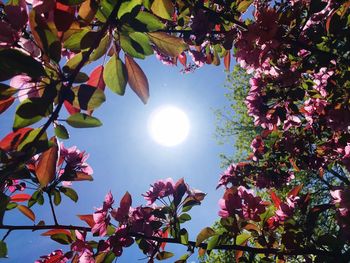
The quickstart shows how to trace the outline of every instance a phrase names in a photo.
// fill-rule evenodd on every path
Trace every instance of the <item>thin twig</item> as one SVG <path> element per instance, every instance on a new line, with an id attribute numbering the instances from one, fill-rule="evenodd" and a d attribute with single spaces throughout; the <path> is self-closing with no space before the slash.
<path id="1" fill-rule="evenodd" d="M 51 210 L 53 217 L 55 225 L 59 225 L 58 222 L 54 208 L 52 200 L 52 198 L 49 192 L 47 192 L 47 194 L 48 196 L 51 209 Z"/>

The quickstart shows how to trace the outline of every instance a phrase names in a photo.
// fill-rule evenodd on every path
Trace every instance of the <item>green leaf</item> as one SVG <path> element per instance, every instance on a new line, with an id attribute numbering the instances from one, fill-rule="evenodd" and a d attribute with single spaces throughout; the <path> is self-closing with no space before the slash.
<path id="1" fill-rule="evenodd" d="M 27 99 L 22 102 L 18 106 L 16 110 L 14 123 L 13 125 L 13 129 L 15 130 L 28 126 L 37 122 L 41 120 L 41 119 L 49 114 L 51 109 L 50 104 L 48 104 L 46 100 L 39 98 L 30 98 L 32 99 Z"/>
<path id="2" fill-rule="evenodd" d="M 207 227 L 203 229 L 202 229 L 198 235 L 196 239 L 196 246 L 197 246 L 202 242 L 212 236 L 216 234 L 216 233 L 212 228 L 208 227 Z"/>
<path id="3" fill-rule="evenodd" d="M 59 243 L 64 245 L 72 243 L 72 239 L 69 235 L 62 233 L 57 233 L 59 234 L 54 234 L 50 236 L 51 239 Z"/>
<path id="4" fill-rule="evenodd" d="M 182 53 L 182 52 L 188 48 L 188 45 L 180 38 L 161 32 L 155 32 L 151 33 L 147 33 L 149 37 L 151 42 L 155 45 L 156 45 L 160 52 L 164 54 L 172 57 L 176 57 Z"/>
<path id="5" fill-rule="evenodd" d="M 186 229 L 184 228 L 179 231 L 180 240 L 181 244 L 188 244 L 188 233 Z"/>
<path id="6" fill-rule="evenodd" d="M 88 81 L 89 80 L 89 76 L 86 74 L 82 72 L 79 72 L 74 80 L 74 83 L 84 83 Z"/>
<path id="7" fill-rule="evenodd" d="M 75 128 L 89 128 L 102 126 L 102 123 L 96 118 L 83 113 L 75 113 L 77 114 L 70 115 L 67 120 L 66 120 L 69 125 Z"/>
<path id="8" fill-rule="evenodd" d="M 182 214 L 181 214 L 179 218 L 178 218 L 180 223 L 183 223 L 187 221 L 191 220 L 191 216 L 189 214 L 185 213 L 184 213 Z"/>
<path id="9" fill-rule="evenodd" d="M 84 110 L 93 110 L 99 107 L 105 100 L 106 99 L 103 90 L 97 88 L 86 84 L 81 84 L 80 86 L 72 88 L 73 94 L 74 92 L 74 96 L 73 98 L 67 99 L 73 106 L 73 107 Z"/>
<path id="10" fill-rule="evenodd" d="M 78 196 L 76 192 L 76 191 L 71 188 L 65 187 L 61 187 L 59 188 L 60 192 L 61 192 L 72 200 L 72 201 L 77 202 L 78 200 Z"/>
<path id="11" fill-rule="evenodd" d="M 17 150 L 22 151 L 29 152 L 33 150 L 34 154 L 42 152 L 46 150 L 50 147 L 50 144 L 47 137 L 47 133 L 46 132 L 34 143 L 36 136 L 40 133 L 41 129 L 37 128 L 30 131 L 23 141 L 18 145 Z"/>
<path id="12" fill-rule="evenodd" d="M 95 61 L 102 57 L 105 53 L 107 53 L 109 47 L 111 42 L 111 38 L 109 34 L 106 34 L 102 39 L 99 44 L 97 48 L 95 49 L 94 49 L 89 58 L 89 61 Z"/>
<path id="13" fill-rule="evenodd" d="M 58 138 L 63 139 L 67 139 L 69 138 L 69 134 L 66 128 L 64 128 L 66 127 L 60 124 L 57 124 L 54 129 L 55 134 Z"/>
<path id="14" fill-rule="evenodd" d="M 60 192 L 56 189 L 53 189 L 52 193 L 53 193 L 54 198 L 53 200 L 55 205 L 58 206 L 61 202 L 61 196 Z"/>
<path id="15" fill-rule="evenodd" d="M 168 20 L 172 20 L 172 16 L 174 12 L 174 5 L 173 5 L 171 0 L 155 0 L 152 5 L 151 8 L 152 12 L 156 15 L 164 19 Z"/>
<path id="16" fill-rule="evenodd" d="M 89 48 L 94 42 L 99 32 L 90 30 L 91 29 L 84 29 L 82 30 L 77 32 L 71 35 L 64 43 L 64 47 L 71 50 L 80 50 Z"/>
<path id="17" fill-rule="evenodd" d="M 4 241 L 0 241 L 0 258 L 5 258 L 7 257 L 7 253 L 8 251 L 6 243 Z"/>
<path id="18" fill-rule="evenodd" d="M 28 199 L 28 207 L 31 207 L 37 202 L 40 195 L 42 196 L 42 191 L 40 190 L 38 190 L 34 192 L 31 197 L 29 201 Z"/>
<path id="19" fill-rule="evenodd" d="M 252 234 L 244 233 L 239 235 L 236 237 L 236 243 L 237 245 L 241 245 L 243 243 L 252 236 L 250 235 Z"/>
<path id="20" fill-rule="evenodd" d="M 144 59 L 146 55 L 147 56 L 153 54 L 153 50 L 149 42 L 149 39 L 146 34 L 138 32 L 126 32 L 124 31 L 120 36 L 121 49 L 128 54 L 133 57 L 138 58 Z"/>
<path id="21" fill-rule="evenodd" d="M 11 210 L 17 207 L 19 205 L 17 203 L 12 202 L 8 203 L 8 204 L 6 208 L 6 210 Z"/>
<path id="22" fill-rule="evenodd" d="M 160 260 L 164 260 L 170 258 L 174 256 L 174 254 L 170 252 L 164 251 L 160 251 L 162 252 L 158 252 L 156 256 L 156 259 Z"/>
<path id="23" fill-rule="evenodd" d="M 155 16 L 147 12 L 143 11 L 144 12 L 139 12 L 135 18 L 131 18 L 126 21 L 135 31 L 144 32 L 151 32 L 166 28 L 165 27 L 165 25 Z"/>
<path id="24" fill-rule="evenodd" d="M 120 95 L 124 95 L 127 82 L 127 73 L 126 68 L 123 62 L 114 54 L 107 63 L 104 69 L 103 74 L 103 78 L 108 88 L 109 88 L 114 92 Z"/>
<path id="25" fill-rule="evenodd" d="M 123 1 L 123 2 L 120 7 L 118 11 L 118 17 L 119 19 L 123 19 L 123 15 L 124 16 L 128 14 L 132 13 L 133 10 L 137 8 L 140 8 L 142 4 L 142 0 L 130 0 L 128 1 Z"/>
<path id="26" fill-rule="evenodd" d="M 249 7 L 253 2 L 253 0 L 244 0 L 240 2 L 237 8 L 237 11 L 241 13 L 244 13 Z"/>
<path id="27" fill-rule="evenodd" d="M 29 14 L 29 23 L 32 35 L 39 46 L 44 52 L 47 56 L 53 60 L 58 63 L 61 58 L 61 43 L 57 36 L 57 32 L 53 32 L 51 27 L 47 23 L 46 19 L 43 18 L 41 14 L 34 9 L 32 9 Z"/>
<path id="28" fill-rule="evenodd" d="M 215 248 L 218 243 L 220 236 L 221 235 L 215 235 L 211 237 L 207 244 L 207 248 L 205 249 L 209 250 L 213 250 L 211 249 Z"/>
<path id="29" fill-rule="evenodd" d="M 14 49 L 5 49 L 0 51 L 0 81 L 4 81 L 9 79 L 16 75 L 22 74 L 26 74 L 33 78 L 38 78 L 45 75 L 45 71 L 40 62 L 36 61 L 34 58 Z"/>

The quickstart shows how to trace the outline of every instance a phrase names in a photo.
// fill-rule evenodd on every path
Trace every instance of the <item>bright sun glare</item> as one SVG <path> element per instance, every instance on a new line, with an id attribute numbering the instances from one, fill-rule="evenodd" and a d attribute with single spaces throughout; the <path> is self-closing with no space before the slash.
<path id="1" fill-rule="evenodd" d="M 177 145 L 181 143 L 185 140 L 188 135 L 190 126 L 188 118 L 186 114 L 181 110 L 176 107 L 172 106 L 164 106 L 155 110 L 151 115 L 149 121 L 149 131 L 153 139 L 158 143 L 164 146 L 168 146 L 169 147 Z"/>

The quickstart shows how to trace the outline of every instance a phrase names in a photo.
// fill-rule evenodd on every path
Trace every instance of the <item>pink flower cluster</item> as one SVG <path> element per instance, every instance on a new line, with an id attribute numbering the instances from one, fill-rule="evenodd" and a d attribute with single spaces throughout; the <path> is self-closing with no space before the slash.
<path id="1" fill-rule="evenodd" d="M 341 188 L 334 190 L 330 191 L 330 193 L 333 199 L 333 203 L 336 205 L 337 211 L 337 220 L 339 225 L 341 229 L 341 232 L 344 237 L 349 240 L 350 238 L 350 188 Z"/>
<path id="2" fill-rule="evenodd" d="M 227 189 L 225 193 L 223 198 L 219 200 L 219 204 L 220 208 L 219 215 L 224 218 L 238 216 L 243 219 L 258 222 L 261 220 L 260 215 L 265 212 L 266 208 L 266 204 L 262 200 L 260 197 L 254 195 L 252 191 L 247 189 L 241 185 L 240 187 L 236 188 Z"/>

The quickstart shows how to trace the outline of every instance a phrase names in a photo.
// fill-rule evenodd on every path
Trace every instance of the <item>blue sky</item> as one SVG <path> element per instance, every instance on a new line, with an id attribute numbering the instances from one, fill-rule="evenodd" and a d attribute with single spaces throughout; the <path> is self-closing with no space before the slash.
<path id="1" fill-rule="evenodd" d="M 192 221 L 187 224 L 191 239 L 195 239 L 196 234 L 203 228 L 211 225 L 217 218 L 218 207 L 217 203 L 222 194 L 222 190 L 215 190 L 218 179 L 221 172 L 219 154 L 223 152 L 231 154 L 233 148 L 218 146 L 213 136 L 215 130 L 213 109 L 224 107 L 227 102 L 224 97 L 225 89 L 223 88 L 226 76 L 223 66 L 216 67 L 207 65 L 191 74 L 184 74 L 180 73 L 181 66 L 177 67 L 164 66 L 152 56 L 143 61 L 137 60 L 149 79 L 151 97 L 147 105 L 143 105 L 137 96 L 128 88 L 124 98 L 106 91 L 107 101 L 93 114 L 103 122 L 103 127 L 90 129 L 76 129 L 66 126 L 69 130 L 71 138 L 63 143 L 67 146 L 77 145 L 79 149 L 87 151 L 90 155 L 88 162 L 94 169 L 94 182 L 88 182 L 74 183 L 73 188 L 79 193 L 79 200 L 77 204 L 65 198 L 61 205 L 56 208 L 59 222 L 63 224 L 83 224 L 77 219 L 76 214 L 88 214 L 101 205 L 106 193 L 111 190 L 117 203 L 127 190 L 131 193 L 134 207 L 145 203 L 141 194 L 148 190 L 150 184 L 159 179 L 171 177 L 175 180 L 184 177 L 186 182 L 192 187 L 203 191 L 208 194 L 202 205 L 191 210 Z M 186 141 L 175 147 L 166 147 L 159 145 L 151 139 L 147 129 L 148 118 L 155 109 L 166 104 L 174 105 L 181 109 L 187 114 L 191 124 L 191 130 Z M 48 253 L 55 249 L 65 247 L 52 241 L 48 238 L 42 238 L 39 233 L 23 232 L 18 231 L 12 233 L 7 239 L 9 250 L 9 262 L 32 262 L 40 256 Z M 127 249 L 118 262 L 135 262 L 144 256 L 135 245 L 131 248 Z M 5 215 L 5 224 L 33 224 L 16 211 L 12 211 Z M 0 118 L 2 136 L 8 132 L 12 124 L 13 108 Z M 47 224 L 52 223 L 48 206 L 34 206 L 38 221 L 44 219 Z M 186 248 L 175 247 L 178 256 L 186 252 Z M 189 261 L 198 261 L 194 255 Z M 177 260 L 173 258 L 170 262 Z"/>

